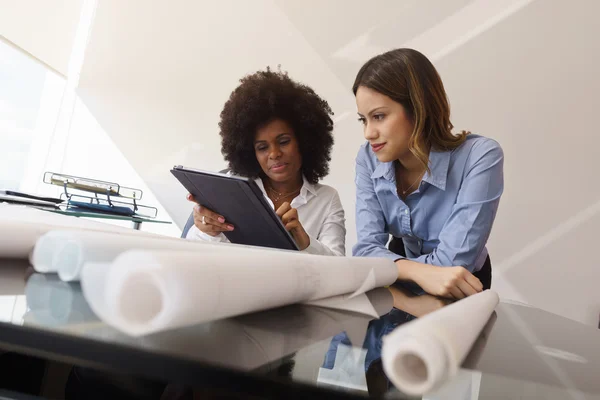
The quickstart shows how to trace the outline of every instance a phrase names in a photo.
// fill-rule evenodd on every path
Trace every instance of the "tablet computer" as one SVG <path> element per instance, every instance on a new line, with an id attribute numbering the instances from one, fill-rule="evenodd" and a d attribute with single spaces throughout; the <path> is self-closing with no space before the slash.
<path id="1" fill-rule="evenodd" d="M 198 170 L 181 166 L 176 166 L 170 171 L 196 199 L 198 203 L 223 216 L 227 222 L 235 227 L 234 231 L 223 232 L 230 242 L 238 244 L 250 245 L 289 250 L 298 250 L 297 245 L 292 237 L 286 230 L 281 220 L 264 197 L 263 193 L 254 180 L 243 177 L 226 175 L 225 174 Z"/>

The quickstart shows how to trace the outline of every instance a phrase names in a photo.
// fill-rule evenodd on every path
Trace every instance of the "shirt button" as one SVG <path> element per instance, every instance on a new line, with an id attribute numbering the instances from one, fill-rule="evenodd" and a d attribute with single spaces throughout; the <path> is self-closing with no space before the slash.
<path id="1" fill-rule="evenodd" d="M 408 209 L 405 209 L 405 214 L 408 214 L 409 213 Z"/>

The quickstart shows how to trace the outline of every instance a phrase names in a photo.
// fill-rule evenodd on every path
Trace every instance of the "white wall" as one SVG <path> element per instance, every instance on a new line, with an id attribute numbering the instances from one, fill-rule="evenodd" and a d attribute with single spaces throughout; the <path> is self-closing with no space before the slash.
<path id="1" fill-rule="evenodd" d="M 506 187 L 489 247 L 496 277 L 496 288 L 506 295 L 574 319 L 597 325 L 600 311 L 600 300 L 596 290 L 600 281 L 599 256 L 594 250 L 599 219 L 600 189 L 596 177 L 599 164 L 596 114 L 600 104 L 597 94 L 600 88 L 597 66 L 600 61 L 599 30 L 595 17 L 600 13 L 600 3 L 590 0 L 567 2 L 559 0 L 533 1 L 504 22 L 481 34 L 439 61 L 437 65 L 444 80 L 452 103 L 455 125 L 491 136 L 500 141 L 505 151 L 505 175 Z"/>
<path id="2" fill-rule="evenodd" d="M 268 1 L 240 2 L 236 1 L 157 3 L 152 7 L 141 6 L 145 1 L 115 1 L 100 2 L 80 81 L 79 93 L 92 112 L 178 222 L 183 224 L 190 212 L 183 188 L 169 173 L 169 169 L 176 164 L 216 170 L 225 166 L 221 156 L 217 122 L 223 104 L 242 76 L 268 65 L 275 67 L 279 64 L 294 77 L 318 88 L 320 94 L 329 100 L 333 109 L 351 109 L 353 102 L 348 90 L 293 27 L 279 8 Z M 360 135 L 352 139 L 356 147 L 360 142 Z"/>
<path id="3" fill-rule="evenodd" d="M 61 74 L 67 77 L 70 56 L 74 41 L 78 23 L 84 0 L 55 0 L 51 1 L 37 0 L 0 0 L 0 41 L 3 37 L 9 42 L 22 49 L 47 66 Z"/>
<path id="4" fill-rule="evenodd" d="M 455 126 L 498 139 L 505 149 L 506 190 L 489 246 L 495 270 L 494 285 L 502 294 L 592 325 L 597 323 L 600 302 L 594 294 L 600 275 L 593 250 L 600 191 L 594 181 L 598 160 L 594 132 L 600 80 L 595 73 L 600 54 L 596 39 L 600 33 L 594 21 L 600 10 L 600 4 L 594 0 L 561 1 L 557 0 L 507 0 L 502 6 L 488 0 L 380 1 L 306 1 L 204 1 L 158 2 L 103 0 L 99 5 L 79 85 L 80 97 L 172 216 L 181 225 L 191 211 L 179 184 L 168 172 L 173 165 L 180 164 L 215 170 L 223 167 L 217 125 L 220 109 L 241 75 L 278 63 L 294 78 L 307 83 L 328 100 L 336 114 L 335 143 L 331 173 L 325 181 L 339 189 L 347 214 L 347 249 L 355 242 L 353 165 L 356 152 L 363 139 L 350 89 L 355 73 L 367 58 L 382 51 L 407 44 L 419 45 L 435 60 L 450 96 Z"/>

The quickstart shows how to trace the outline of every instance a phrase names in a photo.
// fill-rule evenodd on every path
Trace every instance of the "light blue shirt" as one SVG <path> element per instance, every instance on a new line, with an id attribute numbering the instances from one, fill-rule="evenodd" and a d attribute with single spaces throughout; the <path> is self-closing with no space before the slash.
<path id="1" fill-rule="evenodd" d="M 408 259 L 437 266 L 463 266 L 472 272 L 478 271 L 484 263 L 487 256 L 486 243 L 490 234 L 503 189 L 503 152 L 499 144 L 492 139 L 470 134 L 462 145 L 451 151 L 431 151 L 429 157 L 430 173 L 426 172 L 419 187 L 403 201 L 397 194 L 394 162 L 380 163 L 367 142 L 361 146 L 356 159 L 356 220 L 358 241 L 353 248 L 353 256 L 384 257 L 395 259 L 403 258 L 385 248 L 390 234 L 403 239 Z"/>

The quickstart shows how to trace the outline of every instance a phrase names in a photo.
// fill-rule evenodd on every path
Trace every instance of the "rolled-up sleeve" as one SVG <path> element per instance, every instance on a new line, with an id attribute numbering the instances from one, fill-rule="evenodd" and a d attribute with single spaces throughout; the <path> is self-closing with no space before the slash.
<path id="1" fill-rule="evenodd" d="M 356 174 L 355 178 L 356 192 L 356 218 L 357 242 L 353 247 L 353 256 L 368 257 L 383 257 L 396 260 L 402 258 L 386 248 L 389 237 L 388 229 L 384 214 L 380 203 L 375 192 L 373 180 L 371 177 L 373 171 L 367 166 L 366 148 L 362 147 L 359 152 L 356 159 Z"/>
<path id="2" fill-rule="evenodd" d="M 450 215 L 443 226 L 439 236 L 439 245 L 430 253 L 411 259 L 418 262 L 439 266 L 463 266 L 472 272 L 478 266 L 474 264 L 484 249 L 492 228 L 503 190 L 503 165 L 504 157 L 503 152 L 499 144 L 493 140 L 488 139 L 473 146 L 466 162 L 462 183 L 457 198 Z"/>

